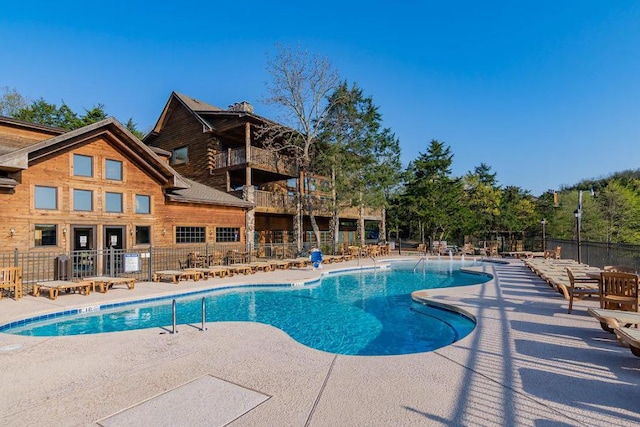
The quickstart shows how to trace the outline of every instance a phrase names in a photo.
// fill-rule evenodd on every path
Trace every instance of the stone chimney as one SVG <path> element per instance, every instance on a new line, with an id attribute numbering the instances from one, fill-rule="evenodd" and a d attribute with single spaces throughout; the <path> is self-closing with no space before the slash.
<path id="1" fill-rule="evenodd" d="M 240 101 L 242 102 L 237 102 L 229 106 L 228 110 L 231 111 L 235 112 L 239 112 L 254 113 L 254 108 L 249 102 L 245 101 Z"/>

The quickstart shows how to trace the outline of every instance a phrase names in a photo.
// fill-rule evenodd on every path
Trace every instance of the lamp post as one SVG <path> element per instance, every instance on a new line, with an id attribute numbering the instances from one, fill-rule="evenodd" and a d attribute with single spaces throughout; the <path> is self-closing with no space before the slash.
<path id="1" fill-rule="evenodd" d="M 582 190 L 579 191 L 578 205 L 577 209 L 573 212 L 576 219 L 576 229 L 577 251 L 577 258 L 578 263 L 581 263 L 581 228 L 582 206 Z"/>
<path id="2" fill-rule="evenodd" d="M 546 246 L 546 232 L 545 228 L 546 224 L 546 220 L 544 218 L 541 220 L 542 230 L 542 252 L 545 252 Z"/>

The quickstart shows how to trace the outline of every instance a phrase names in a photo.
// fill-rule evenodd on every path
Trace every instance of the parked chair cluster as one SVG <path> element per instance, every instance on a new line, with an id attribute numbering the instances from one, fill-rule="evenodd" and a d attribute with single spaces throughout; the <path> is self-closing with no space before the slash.
<path id="1" fill-rule="evenodd" d="M 640 289 L 640 279 L 635 269 L 627 266 L 606 266 L 601 269 L 578 263 L 572 260 L 565 260 L 550 258 L 543 259 L 529 259 L 524 262 L 530 269 L 561 293 L 569 302 L 568 314 L 572 312 L 574 299 L 581 299 L 586 296 L 597 296 L 599 303 L 599 308 L 589 308 L 588 313 L 599 321 L 602 329 L 615 333 L 619 341 L 625 345 L 629 346 L 633 354 L 640 357 L 640 331 L 637 327 L 640 323 L 639 303 Z"/>

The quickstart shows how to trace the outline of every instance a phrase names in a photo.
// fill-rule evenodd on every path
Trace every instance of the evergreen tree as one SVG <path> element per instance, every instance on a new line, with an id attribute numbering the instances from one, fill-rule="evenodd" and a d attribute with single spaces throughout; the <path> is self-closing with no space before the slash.
<path id="1" fill-rule="evenodd" d="M 432 139 L 426 153 L 420 153 L 417 159 L 410 164 L 407 170 L 407 177 L 405 199 L 413 215 L 420 221 L 420 236 L 423 242 L 426 235 L 437 241 L 446 239 L 459 229 L 460 218 L 462 210 L 462 186 L 460 180 L 451 176 L 451 168 L 453 157 L 450 148 L 443 143 Z"/>

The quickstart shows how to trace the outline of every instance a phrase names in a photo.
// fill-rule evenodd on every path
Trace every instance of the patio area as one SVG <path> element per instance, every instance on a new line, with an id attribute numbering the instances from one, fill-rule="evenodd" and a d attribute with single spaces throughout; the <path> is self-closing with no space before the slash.
<path id="1" fill-rule="evenodd" d="M 201 425 L 259 426 L 271 425 L 312 426 L 385 426 L 389 425 L 444 426 L 626 426 L 640 423 L 640 359 L 616 342 L 615 336 L 600 329 L 598 322 L 587 314 L 587 307 L 597 307 L 596 299 L 574 302 L 573 314 L 567 314 L 568 302 L 515 258 L 507 264 L 485 263 L 480 269 L 494 275 L 494 279 L 481 285 L 428 291 L 434 300 L 458 306 L 477 316 L 477 329 L 461 341 L 430 353 L 372 357 L 336 355 L 305 347 L 274 327 L 253 323 L 208 323 L 206 332 L 198 330 L 199 325 L 179 325 L 177 335 L 160 328 L 97 335 L 39 338 L 0 334 L 1 389 L 0 425 L 10 426 L 39 425 L 176 425 L 175 418 L 193 426 L 197 419 Z M 115 288 L 106 293 L 61 295 L 57 300 L 27 295 L 17 301 L 7 298 L 0 301 L 0 323 L 68 307 L 81 307 L 238 283 L 292 283 L 312 279 L 324 271 L 358 265 L 356 261 L 325 265 L 324 270 L 296 269 L 172 284 L 165 282 L 137 282 L 134 290 Z M 359 265 L 372 265 L 374 261 L 362 259 Z"/>

